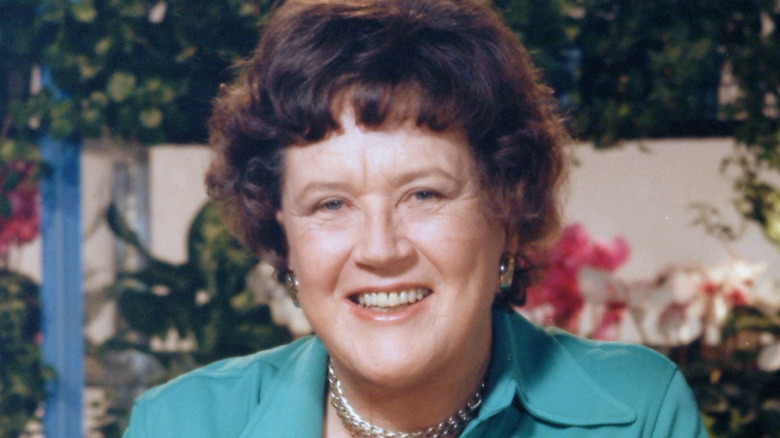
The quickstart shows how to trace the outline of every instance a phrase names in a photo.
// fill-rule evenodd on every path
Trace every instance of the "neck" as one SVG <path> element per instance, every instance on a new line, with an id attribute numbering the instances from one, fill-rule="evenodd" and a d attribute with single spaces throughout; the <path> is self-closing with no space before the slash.
<path id="1" fill-rule="evenodd" d="M 400 387 L 390 387 L 365 380 L 353 375 L 334 361 L 333 366 L 335 373 L 341 384 L 343 395 L 351 406 L 362 419 L 374 425 L 391 431 L 402 432 L 414 432 L 424 430 L 450 417 L 470 401 L 481 385 L 488 369 L 490 356 L 490 341 L 489 336 L 476 351 L 472 349 L 457 364 L 430 373 Z M 326 429 L 343 432 L 343 424 L 328 400 L 326 408 Z M 339 436 L 342 434 L 330 432 L 327 436 Z"/>

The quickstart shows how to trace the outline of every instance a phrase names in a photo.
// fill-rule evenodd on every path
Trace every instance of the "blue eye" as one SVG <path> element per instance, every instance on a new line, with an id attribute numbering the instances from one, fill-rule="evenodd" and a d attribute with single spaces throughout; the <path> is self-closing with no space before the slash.
<path id="1" fill-rule="evenodd" d="M 425 190 L 420 190 L 422 191 L 415 192 L 413 196 L 416 200 L 423 201 L 433 199 L 439 197 L 439 196 L 436 192 Z"/>
<path id="2" fill-rule="evenodd" d="M 325 202 L 320 206 L 323 208 L 327 210 L 334 211 L 339 210 L 344 204 L 344 202 L 340 200 L 330 200 Z"/>

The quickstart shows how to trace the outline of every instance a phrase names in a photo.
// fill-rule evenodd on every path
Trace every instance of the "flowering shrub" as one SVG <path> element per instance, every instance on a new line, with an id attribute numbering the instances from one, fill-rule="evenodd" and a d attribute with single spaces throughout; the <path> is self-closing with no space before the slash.
<path id="1" fill-rule="evenodd" d="M 544 270 L 541 282 L 529 288 L 527 305 L 519 311 L 538 324 L 557 326 L 586 337 L 603 340 L 616 340 L 639 343 L 660 347 L 684 346 L 700 338 L 707 346 L 721 343 L 721 331 L 736 306 L 755 306 L 771 311 L 780 310 L 780 303 L 771 292 L 757 293 L 754 289 L 755 280 L 765 269 L 764 265 L 734 260 L 709 268 L 698 266 L 671 266 L 650 280 L 641 280 L 630 283 L 619 280 L 612 273 L 628 259 L 629 249 L 623 238 L 616 238 L 611 242 L 593 241 L 581 225 L 575 223 L 565 228 L 560 240 L 549 249 L 532 255 L 532 260 Z"/>
<path id="2" fill-rule="evenodd" d="M 531 320 L 539 324 L 557 326 L 574 333 L 598 339 L 610 339 L 609 329 L 621 319 L 625 303 L 618 297 L 614 285 L 604 282 L 602 290 L 596 293 L 597 288 L 590 286 L 583 288 L 581 282 L 589 280 L 581 278 L 582 272 L 597 272 L 607 274 L 613 272 L 628 259 L 629 251 L 627 243 L 619 237 L 611 242 L 592 241 L 583 227 L 577 223 L 565 228 L 559 242 L 546 251 L 530 255 L 530 262 L 534 265 L 543 267 L 544 273 L 542 281 L 530 287 L 527 292 L 527 304 L 519 311 Z M 597 301 L 601 310 L 598 318 L 593 319 L 591 314 Z M 584 295 L 583 291 L 594 292 L 593 296 Z"/>
<path id="3" fill-rule="evenodd" d="M 42 364 L 40 350 L 40 308 L 38 300 L 38 285 L 31 280 L 8 269 L 7 257 L 10 249 L 30 241 L 38 234 L 40 222 L 39 216 L 37 179 L 38 167 L 37 162 L 20 159 L 0 163 L 0 436 L 18 436 L 35 416 L 38 408 L 45 397 L 44 383 L 48 373 Z"/>
<path id="4" fill-rule="evenodd" d="M 38 165 L 32 161 L 18 160 L 4 164 L 0 162 L 0 267 L 11 247 L 29 242 L 38 234 L 40 223 L 38 201 L 37 171 Z"/>

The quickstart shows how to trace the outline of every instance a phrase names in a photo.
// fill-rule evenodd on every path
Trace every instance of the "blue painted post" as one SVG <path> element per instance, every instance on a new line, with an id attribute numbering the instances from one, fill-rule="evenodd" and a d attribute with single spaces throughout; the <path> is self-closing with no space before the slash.
<path id="1" fill-rule="evenodd" d="M 42 221 L 41 228 L 43 242 L 41 295 L 43 340 L 42 351 L 44 362 L 56 372 L 56 379 L 49 386 L 50 395 L 46 403 L 43 424 L 46 438 L 77 438 L 83 436 L 82 425 L 82 396 L 84 384 L 83 307 L 81 254 L 80 145 L 76 142 L 55 140 L 44 136 L 40 145 L 42 158 L 50 166 L 51 174 L 41 182 Z"/>

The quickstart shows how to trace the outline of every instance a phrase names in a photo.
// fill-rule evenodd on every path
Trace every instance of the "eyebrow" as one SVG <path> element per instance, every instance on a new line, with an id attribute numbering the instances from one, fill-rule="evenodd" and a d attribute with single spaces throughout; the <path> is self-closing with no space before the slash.
<path id="1" fill-rule="evenodd" d="M 415 180 L 432 176 L 440 176 L 452 180 L 457 180 L 457 176 L 438 167 L 424 167 L 413 171 L 404 173 L 393 180 L 393 183 L 397 185 L 403 185 Z"/>
<path id="2" fill-rule="evenodd" d="M 439 176 L 452 181 L 458 181 L 457 176 L 438 167 L 425 167 L 404 173 L 396 178 L 391 179 L 391 184 L 398 186 L 405 185 L 415 180 L 435 176 Z M 315 180 L 306 183 L 300 191 L 300 195 L 295 197 L 293 201 L 297 203 L 310 192 L 315 191 L 340 191 L 349 192 L 353 185 L 343 181 Z"/>

